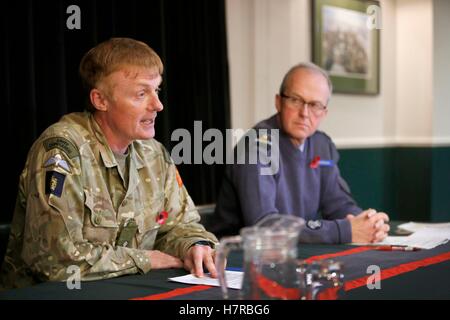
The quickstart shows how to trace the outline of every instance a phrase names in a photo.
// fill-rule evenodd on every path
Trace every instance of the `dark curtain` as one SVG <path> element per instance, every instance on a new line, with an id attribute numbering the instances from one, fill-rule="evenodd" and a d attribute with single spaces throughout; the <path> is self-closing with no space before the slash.
<path id="1" fill-rule="evenodd" d="M 223 132 L 230 127 L 228 77 L 224 0 L 141 0 L 31 1 L 23 0 L 4 2 L 0 14 L 0 104 L 2 108 L 2 136 L 6 142 L 3 165 L 4 196 L 0 216 L 0 222 L 9 222 L 12 216 L 20 173 L 24 166 L 27 153 L 33 142 L 49 125 L 55 122 L 65 113 L 84 110 L 85 101 L 78 73 L 78 65 L 84 53 L 98 43 L 112 37 L 130 37 L 146 42 L 162 57 L 165 68 L 161 99 L 166 109 L 158 115 L 156 126 L 156 139 L 164 144 L 170 151 L 177 142 L 170 141 L 172 131 L 178 128 L 185 128 L 193 134 L 194 120 L 202 120 L 203 131 L 209 128 L 217 128 Z M 185 184 L 196 205 L 215 201 L 223 171 L 223 165 L 181 164 L 178 168 Z M 66 13 L 67 7 L 74 4 L 81 8 L 81 30 L 69 30 L 66 26 L 66 20 L 71 14 Z"/>

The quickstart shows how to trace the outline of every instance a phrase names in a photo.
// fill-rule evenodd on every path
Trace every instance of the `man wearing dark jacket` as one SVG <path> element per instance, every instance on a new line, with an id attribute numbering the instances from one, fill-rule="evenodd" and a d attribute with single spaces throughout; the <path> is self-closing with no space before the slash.
<path id="1" fill-rule="evenodd" d="M 306 220 L 306 227 L 300 236 L 300 241 L 312 243 L 358 243 L 377 242 L 383 240 L 389 231 L 388 216 L 384 213 L 369 209 L 365 211 L 358 207 L 351 195 L 348 186 L 340 174 L 338 166 L 339 155 L 333 142 L 325 133 L 316 130 L 327 114 L 327 105 L 333 89 L 327 73 L 315 65 L 302 63 L 291 68 L 284 78 L 275 100 L 277 113 L 273 116 L 257 124 L 251 131 L 254 135 L 248 134 L 242 138 L 235 149 L 237 158 L 243 160 L 228 166 L 216 208 L 217 223 L 215 233 L 221 235 L 237 233 L 240 227 L 253 225 L 266 215 L 277 213 L 299 216 Z M 274 174 L 267 174 L 267 166 L 269 162 Z M 252 155 L 256 155 L 257 161 L 251 162 Z"/>

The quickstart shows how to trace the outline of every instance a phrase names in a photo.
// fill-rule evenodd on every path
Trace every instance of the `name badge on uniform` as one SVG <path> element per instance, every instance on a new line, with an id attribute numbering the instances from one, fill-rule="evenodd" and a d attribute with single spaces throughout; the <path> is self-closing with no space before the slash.
<path id="1" fill-rule="evenodd" d="M 311 162 L 310 164 L 310 168 L 315 169 L 319 167 L 320 166 L 328 167 L 332 167 L 334 165 L 334 161 L 332 160 L 321 160 L 320 156 L 316 156 Z"/>
<path id="2" fill-rule="evenodd" d="M 134 218 L 126 219 L 121 230 L 118 237 L 117 244 L 119 246 L 127 247 L 131 247 L 133 238 L 135 237 L 138 227 Z"/>

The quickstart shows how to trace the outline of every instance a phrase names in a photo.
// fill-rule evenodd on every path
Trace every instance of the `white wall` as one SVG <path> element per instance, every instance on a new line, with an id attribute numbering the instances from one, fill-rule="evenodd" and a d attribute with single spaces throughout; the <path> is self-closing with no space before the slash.
<path id="1" fill-rule="evenodd" d="M 433 46 L 434 50 L 434 75 L 433 79 L 434 83 L 434 108 L 433 119 L 434 141 L 437 143 L 448 143 L 450 135 L 450 40 L 450 1 L 446 0 L 435 0 L 433 4 L 434 20 L 434 42 Z"/>
<path id="2" fill-rule="evenodd" d="M 254 17 L 253 1 L 226 0 L 226 13 L 228 52 L 230 87 L 231 115 L 232 128 L 245 128 L 254 121 L 253 115 L 255 111 L 254 94 L 254 79 L 253 75 L 254 69 L 253 57 L 254 53 L 253 40 L 254 42 L 253 27 L 253 15 Z"/>
<path id="3" fill-rule="evenodd" d="M 432 0 L 397 0 L 397 39 L 396 43 L 397 53 L 397 81 L 396 120 L 396 137 L 399 142 L 405 144 L 425 144 L 431 142 L 432 134 L 433 98 L 433 27 Z"/>
<path id="4" fill-rule="evenodd" d="M 444 117 L 450 114 L 448 106 L 450 86 L 448 72 L 449 47 L 448 26 L 450 18 L 449 1 L 439 0 L 439 14 L 433 7 L 433 0 L 381 0 L 383 19 L 381 39 L 380 94 L 375 96 L 333 94 L 327 119 L 323 122 L 321 128 L 332 136 L 338 147 L 367 147 L 397 145 L 419 145 L 430 144 L 434 135 L 439 136 L 441 142 L 450 143 L 450 130 Z M 233 128 L 249 128 L 259 121 L 275 113 L 274 98 L 284 74 L 293 65 L 299 62 L 311 60 L 310 0 L 227 0 L 228 46 L 229 50 L 232 121 Z M 440 69 L 444 61 L 448 69 Z M 433 78 L 438 85 L 433 88 Z M 438 17 L 433 23 L 433 14 Z M 435 38 L 433 51 L 433 35 Z"/>
<path id="5" fill-rule="evenodd" d="M 309 60 L 309 19 L 306 13 L 309 12 L 309 1 L 287 0 L 227 0 L 226 5 L 231 97 L 231 116 L 233 128 L 248 129 L 256 123 L 274 113 L 274 97 L 284 74 L 294 62 Z"/>

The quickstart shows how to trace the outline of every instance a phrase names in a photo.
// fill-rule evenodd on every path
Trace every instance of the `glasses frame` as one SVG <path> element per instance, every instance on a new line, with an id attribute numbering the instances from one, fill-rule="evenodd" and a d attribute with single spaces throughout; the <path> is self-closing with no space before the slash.
<path id="1" fill-rule="evenodd" d="M 291 105 L 295 106 L 295 109 L 298 109 L 308 107 L 308 110 L 312 112 L 314 115 L 319 116 L 324 113 L 326 109 L 327 111 L 327 105 L 323 105 L 320 101 L 316 101 L 308 102 L 302 97 L 298 95 L 294 96 L 288 95 L 284 93 L 280 93 L 280 97 L 287 100 Z"/>

